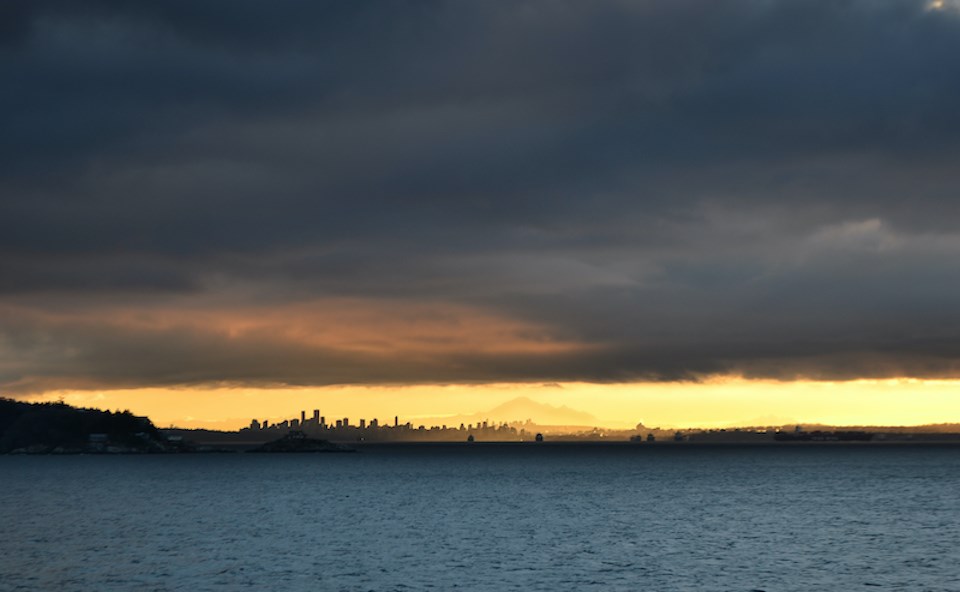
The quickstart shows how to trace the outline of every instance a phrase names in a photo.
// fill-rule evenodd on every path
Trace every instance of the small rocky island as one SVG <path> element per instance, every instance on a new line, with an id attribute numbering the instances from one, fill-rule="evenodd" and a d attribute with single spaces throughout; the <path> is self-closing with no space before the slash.
<path id="1" fill-rule="evenodd" d="M 254 453 L 285 453 L 294 452 L 298 453 L 337 452 L 356 452 L 353 448 L 325 440 L 309 438 L 301 431 L 295 430 L 278 439 L 263 444 L 248 451 Z"/>

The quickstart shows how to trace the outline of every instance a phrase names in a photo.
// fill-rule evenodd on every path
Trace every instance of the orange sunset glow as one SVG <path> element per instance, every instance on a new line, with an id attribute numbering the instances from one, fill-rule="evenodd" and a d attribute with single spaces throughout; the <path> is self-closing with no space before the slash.
<path id="1" fill-rule="evenodd" d="M 115 410 L 126 409 L 152 418 L 160 425 L 215 429 L 236 429 L 247 426 L 251 419 L 278 421 L 297 416 L 300 410 L 320 409 L 329 417 L 377 418 L 383 423 L 391 423 L 395 414 L 405 421 L 440 425 L 448 417 L 478 413 L 520 396 L 548 404 L 565 406 L 594 415 L 598 427 L 627 429 L 642 421 L 645 425 L 682 428 L 787 425 L 792 423 L 884 426 L 946 423 L 960 418 L 960 398 L 956 397 L 960 382 L 947 380 L 890 379 L 841 382 L 796 381 L 787 383 L 726 378 L 701 383 L 650 383 L 603 385 L 584 383 L 542 384 L 438 385 L 258 389 L 244 388 L 165 389 L 151 388 L 108 391 L 67 391 L 43 394 L 37 400 L 63 400 L 71 405 Z M 513 420 L 540 419 L 535 417 L 515 417 Z"/>
<path id="2" fill-rule="evenodd" d="M 664 425 L 722 426 L 747 423 L 920 424 L 960 421 L 953 394 L 960 379 L 960 298 L 956 103 L 952 56 L 960 16 L 953 1 L 802 3 L 607 3 L 579 6 L 536 2 L 515 6 L 357 12 L 299 6 L 267 15 L 249 7 L 179 9 L 18 3 L 0 18 L 0 51 L 10 51 L 7 149 L 0 154 L 0 302 L 0 397 L 134 411 L 164 425 L 235 428 L 322 407 L 335 415 L 433 421 L 482 413 L 517 398 L 577 411 L 597 426 Z"/>

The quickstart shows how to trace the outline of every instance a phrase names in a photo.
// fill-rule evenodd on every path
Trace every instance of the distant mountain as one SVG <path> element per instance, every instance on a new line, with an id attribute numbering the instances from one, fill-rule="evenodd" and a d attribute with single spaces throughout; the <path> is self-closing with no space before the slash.
<path id="1" fill-rule="evenodd" d="M 471 424 L 486 421 L 497 423 L 504 422 L 522 422 L 529 420 L 539 425 L 578 426 L 595 426 L 598 422 L 596 417 L 588 413 L 572 409 L 566 406 L 558 406 L 537 402 L 525 396 L 521 396 L 501 404 L 487 411 L 466 415 L 422 419 L 418 422 L 427 425 L 435 425 L 444 424 L 457 427 L 460 423 Z"/>

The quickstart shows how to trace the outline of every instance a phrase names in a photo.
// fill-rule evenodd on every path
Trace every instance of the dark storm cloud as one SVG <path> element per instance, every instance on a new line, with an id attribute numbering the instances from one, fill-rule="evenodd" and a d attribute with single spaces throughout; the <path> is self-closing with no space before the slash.
<path id="1" fill-rule="evenodd" d="M 7 2 L 0 12 L 0 304 L 8 304 L 0 325 L 0 382 L 30 390 L 42 384 L 186 384 L 221 381 L 311 384 L 421 381 L 690 379 L 727 371 L 767 377 L 956 376 L 960 245 L 957 159 L 960 148 L 960 13 L 950 1 L 938 11 L 919 1 L 733 0 L 474 3 L 430 1 L 383 3 L 104 1 Z M 75 320 L 110 302 L 152 311 L 215 296 L 267 308 L 326 298 L 373 299 L 388 308 L 420 299 L 465 307 L 459 311 L 527 325 L 574 350 L 502 353 L 455 347 L 421 358 L 398 350 L 385 357 L 336 346 L 223 334 L 198 322 L 175 330 L 111 324 L 102 316 L 64 324 L 44 315 L 71 311 Z"/>

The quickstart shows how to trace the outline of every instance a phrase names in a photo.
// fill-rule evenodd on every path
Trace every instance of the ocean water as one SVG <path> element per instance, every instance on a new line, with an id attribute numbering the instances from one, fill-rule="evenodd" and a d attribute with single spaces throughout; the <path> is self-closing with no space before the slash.
<path id="1" fill-rule="evenodd" d="M 822 446 L 747 447 L 527 445 L 366 446 L 357 454 L 0 457 L 0 590 L 80 591 L 387 590 L 695 590 L 778 591 L 801 590 L 960 590 L 960 447 Z"/>

